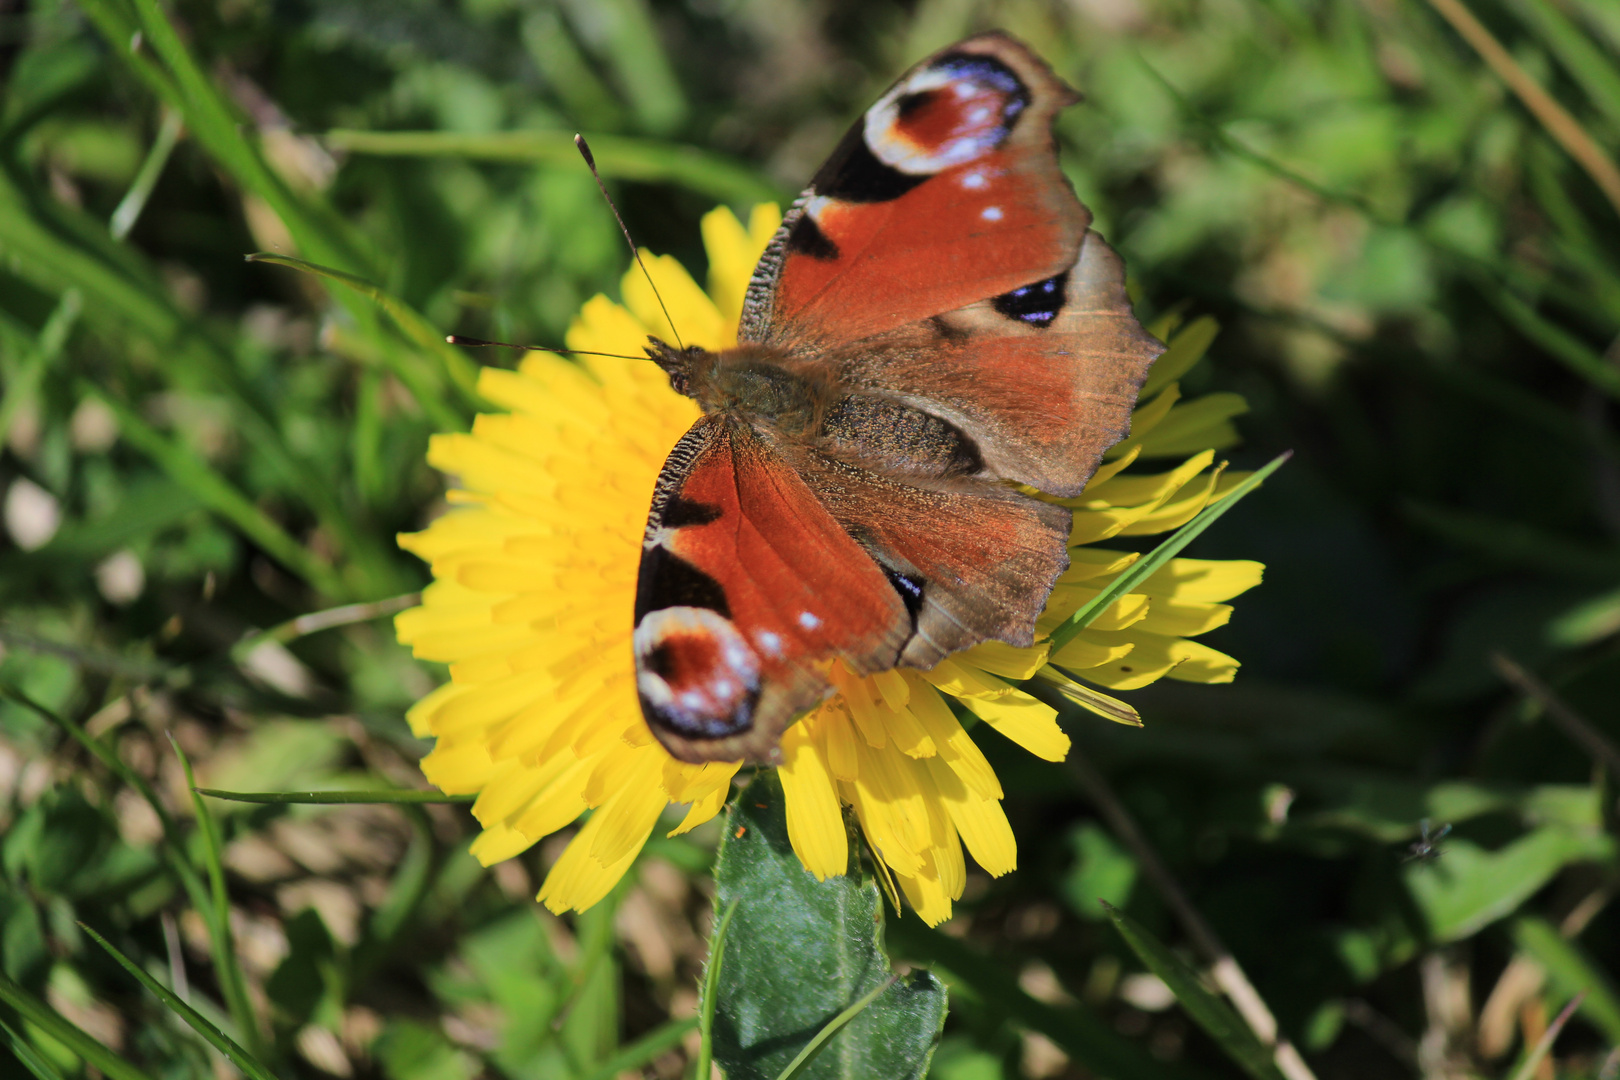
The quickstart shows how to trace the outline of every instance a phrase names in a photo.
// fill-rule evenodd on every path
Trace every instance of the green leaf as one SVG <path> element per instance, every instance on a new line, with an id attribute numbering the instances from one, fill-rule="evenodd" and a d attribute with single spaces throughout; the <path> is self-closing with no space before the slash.
<path id="1" fill-rule="evenodd" d="M 6 977 L 0 974 L 0 999 L 26 1019 L 112 1080 L 150 1080 L 147 1074 L 129 1063 L 56 1012 L 46 1004 Z"/>
<path id="2" fill-rule="evenodd" d="M 79 926 L 121 966 L 220 1052 L 252 1080 L 275 1080 L 272 1074 L 256 1059 L 183 1000 L 126 957 L 91 927 L 81 922 Z"/>
<path id="3" fill-rule="evenodd" d="M 253 1057 L 262 1054 L 263 1045 L 257 1021 L 236 952 L 230 919 L 230 906 L 223 863 L 223 844 L 216 821 L 207 804 L 197 792 L 191 762 L 171 733 L 170 742 L 182 766 L 187 786 L 192 792 L 192 801 L 203 843 L 203 855 L 210 886 L 211 909 L 200 911 L 208 928 L 219 979 L 228 1009 L 242 1039 L 250 1046 Z"/>
<path id="4" fill-rule="evenodd" d="M 1168 985 L 1188 1015 L 1243 1069 L 1258 1080 L 1283 1080 L 1273 1061 L 1272 1052 L 1261 1042 L 1227 1002 L 1205 987 L 1198 974 L 1152 934 L 1118 909 L 1104 903 L 1108 915 L 1126 942 L 1147 967 Z"/>
<path id="5" fill-rule="evenodd" d="M 727 202 L 750 203 L 782 200 L 782 192 L 741 163 L 690 146 L 619 136 L 592 134 L 588 140 L 599 170 L 606 180 L 666 181 Z M 495 162 L 572 163 L 580 158 L 569 131 L 523 131 L 476 133 L 426 131 L 410 132 L 377 132 L 335 129 L 324 136 L 326 145 L 353 153 L 387 156 L 458 157 Z"/>
<path id="6" fill-rule="evenodd" d="M 5 1034 L 8 1045 L 13 1056 L 38 1080 L 62 1080 L 61 1075 L 49 1061 L 42 1056 L 19 1034 L 10 1025 L 0 1020 L 0 1030 Z"/>
<path id="7" fill-rule="evenodd" d="M 1535 916 L 1524 916 L 1513 925 L 1513 935 L 1518 948 L 1537 962 L 1545 971 L 1550 985 L 1560 996 L 1573 999 L 1574 995 L 1585 993 L 1579 1012 L 1603 1032 L 1609 1043 L 1620 1043 L 1620 997 L 1609 977 L 1577 943 L 1564 937 L 1551 924 Z"/>
<path id="8" fill-rule="evenodd" d="M 982 955 L 958 939 L 922 925 L 919 921 L 903 919 L 890 928 L 889 937 L 894 954 L 941 969 L 954 986 L 960 985 L 986 1007 L 1051 1040 L 1084 1068 L 1115 1080 L 1170 1080 L 1195 1074 L 1185 1068 L 1158 1062 L 1117 1034 L 1110 1025 L 1083 1005 L 1054 1006 L 1030 996 L 1017 982 L 1016 968 Z"/>
<path id="9" fill-rule="evenodd" d="M 686 1035 L 699 1024 L 695 1017 L 666 1022 L 632 1043 L 622 1048 L 595 1071 L 587 1076 L 584 1080 L 612 1080 L 622 1073 L 635 1070 L 649 1063 L 661 1054 L 679 1045 Z"/>
<path id="10" fill-rule="evenodd" d="M 1403 874 L 1413 899 L 1426 918 L 1432 938 L 1438 942 L 1461 940 L 1514 911 L 1565 866 L 1575 862 L 1612 860 L 1615 849 L 1614 839 L 1594 830 L 1576 830 L 1558 824 L 1541 828 L 1493 852 L 1462 838 L 1448 839 L 1441 858 L 1430 862 L 1409 862 Z"/>
<path id="11" fill-rule="evenodd" d="M 945 988 L 928 972 L 919 970 L 893 983 L 881 940 L 883 914 L 876 884 L 848 874 L 819 882 L 802 866 L 787 836 L 782 789 L 774 772 L 762 771 L 738 796 L 728 819 L 716 868 L 719 905 L 738 904 L 721 951 L 709 960 L 720 965 L 713 1044 L 715 1057 L 729 1080 L 776 1080 L 822 1029 L 867 993 L 881 991 L 799 1075 L 808 1078 L 921 1078 L 925 1073 L 946 1014 Z"/>
<path id="12" fill-rule="evenodd" d="M 1277 457 L 1216 501 L 1207 505 L 1197 515 L 1145 556 L 1138 559 L 1116 578 L 1110 586 L 1078 610 L 1050 635 L 1051 651 L 1057 652 L 1110 606 L 1160 569 L 1240 500 L 1255 490 L 1293 454 L 1289 451 Z"/>
<path id="13" fill-rule="evenodd" d="M 476 390 L 477 366 L 446 342 L 444 333 L 404 302 L 367 280 L 341 270 L 289 256 L 269 253 L 254 253 L 246 256 L 247 261 L 279 265 L 338 283 L 373 302 L 391 317 L 399 327 L 417 346 L 437 360 L 450 380 L 473 402 L 479 401 Z M 380 353 L 382 360 L 409 390 L 441 431 L 465 430 L 466 423 L 441 400 L 437 386 L 425 378 L 417 366 L 409 364 L 398 349 L 384 349 Z"/>

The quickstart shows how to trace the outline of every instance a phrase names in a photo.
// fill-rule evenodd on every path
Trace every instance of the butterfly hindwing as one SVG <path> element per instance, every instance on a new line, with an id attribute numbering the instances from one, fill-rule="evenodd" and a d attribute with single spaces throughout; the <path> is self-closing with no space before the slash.
<path id="1" fill-rule="evenodd" d="M 899 589 L 911 617 L 910 634 L 898 660 L 901 666 L 930 668 L 950 653 L 993 639 L 1024 647 L 1034 643 L 1035 622 L 1056 579 L 1069 565 L 1067 550 L 1071 512 L 984 480 L 886 476 L 813 450 L 784 448 L 796 470 L 828 511 Z"/>
<path id="2" fill-rule="evenodd" d="M 1087 232 L 1075 262 L 1061 273 L 1001 295 L 982 299 L 837 350 L 845 386 L 886 394 L 955 425 L 973 444 L 983 461 L 986 476 L 1025 483 L 1058 496 L 1079 495 L 1107 449 L 1126 435 L 1139 387 L 1163 346 L 1144 331 L 1130 310 L 1120 258 L 1095 232 Z"/>
<path id="3" fill-rule="evenodd" d="M 821 665 L 837 656 L 862 673 L 893 667 L 911 626 L 902 598 L 883 572 L 856 544 L 799 477 L 756 433 L 722 415 L 701 418 L 671 453 L 658 480 L 644 542 L 635 613 L 634 649 L 642 708 L 657 738 L 683 760 L 773 760 L 779 736 L 796 713 L 820 701 L 829 685 Z"/>

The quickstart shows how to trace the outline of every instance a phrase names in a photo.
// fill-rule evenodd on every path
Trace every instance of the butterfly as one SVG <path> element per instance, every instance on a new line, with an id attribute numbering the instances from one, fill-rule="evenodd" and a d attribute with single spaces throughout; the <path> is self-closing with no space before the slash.
<path id="1" fill-rule="evenodd" d="M 860 676 L 898 667 L 928 669 L 952 652 L 986 641 L 1033 645 L 1036 619 L 1068 558 L 1071 511 L 1025 493 L 1018 485 L 1065 497 L 1079 496 L 1107 448 L 1126 435 L 1138 389 L 1163 346 L 1136 321 L 1125 293 L 1123 266 L 1060 171 L 1052 123 L 1060 110 L 1080 100 L 1026 45 L 994 31 L 968 38 L 921 61 L 879 98 L 844 137 L 784 218 L 749 281 L 736 347 L 716 352 L 651 339 L 647 353 L 704 413 L 669 454 L 655 485 L 639 569 L 633 640 L 640 706 L 654 735 L 681 760 L 778 762 L 780 737 L 796 716 L 829 696 L 834 660 Z"/>

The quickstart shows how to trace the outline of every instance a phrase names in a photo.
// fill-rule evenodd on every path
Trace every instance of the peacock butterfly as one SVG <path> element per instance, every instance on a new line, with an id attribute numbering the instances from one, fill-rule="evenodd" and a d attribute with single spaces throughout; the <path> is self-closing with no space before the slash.
<path id="1" fill-rule="evenodd" d="M 863 675 L 900 666 L 928 669 L 951 652 L 991 639 L 1027 647 L 1053 583 L 1068 565 L 1069 510 L 1019 492 L 1018 483 L 1060 496 L 1080 495 L 1105 450 L 1127 434 L 1137 391 L 1162 347 L 1132 316 L 1119 257 L 1088 226 L 1092 219 L 1060 171 L 1052 126 L 1057 112 L 1080 99 L 1027 46 L 1003 33 L 985 33 L 946 48 L 913 67 L 856 122 L 788 212 L 751 277 L 735 348 L 714 352 L 652 340 L 647 353 L 705 413 L 671 451 L 656 482 L 639 569 L 633 641 L 641 706 L 654 735 L 682 761 L 778 761 L 780 736 L 796 716 L 828 695 L 831 660 Z"/>

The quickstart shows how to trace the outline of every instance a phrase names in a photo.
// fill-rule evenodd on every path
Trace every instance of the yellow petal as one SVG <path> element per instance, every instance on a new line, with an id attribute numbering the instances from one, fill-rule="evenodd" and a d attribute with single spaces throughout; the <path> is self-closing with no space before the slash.
<path id="1" fill-rule="evenodd" d="M 1216 602 L 1228 600 L 1260 584 L 1265 564 L 1248 560 L 1207 560 L 1178 558 L 1172 560 L 1137 586 L 1135 591 L 1152 596 L 1188 602 Z"/>
<path id="2" fill-rule="evenodd" d="M 612 865 L 605 866 L 589 855 L 590 848 L 604 821 L 602 813 L 598 812 L 587 821 L 548 874 L 537 897 L 551 912 L 559 914 L 569 910 L 582 910 L 598 902 L 618 883 L 639 852 L 641 845 L 637 845 Z"/>
<path id="3" fill-rule="evenodd" d="M 1194 400 L 1178 403 L 1142 441 L 1141 452 L 1143 457 L 1174 457 L 1196 452 L 1205 448 L 1222 449 L 1235 445 L 1242 440 L 1230 419 L 1248 412 L 1248 405 L 1242 396 L 1227 391 L 1204 395 Z"/>
<path id="4" fill-rule="evenodd" d="M 968 708 L 1003 735 L 1038 757 L 1051 761 L 1061 761 L 1066 757 L 1070 746 L 1070 739 L 1056 723 L 1056 710 L 1022 692 L 1011 690 L 995 697 L 970 697 L 962 699 Z"/>
<path id="5" fill-rule="evenodd" d="M 1101 632 L 1088 629 L 1081 631 L 1052 656 L 1052 662 L 1071 669 L 1090 669 L 1130 655 L 1136 644 L 1125 635 L 1114 634 L 1104 637 Z"/>
<path id="6" fill-rule="evenodd" d="M 1047 648 L 1043 645 L 1023 648 L 1011 646 L 999 641 L 987 641 L 955 654 L 955 661 L 1016 681 L 1022 681 L 1033 676 L 1046 662 Z"/>
<path id="7" fill-rule="evenodd" d="M 783 759 L 777 770 L 784 790 L 788 834 L 793 847 L 807 870 L 819 880 L 844 873 L 848 865 L 847 836 L 833 779 L 819 750 L 803 723 L 791 725 L 781 739 Z"/>
<path id="8" fill-rule="evenodd" d="M 1186 637 L 1198 635 L 1227 624 L 1234 610 L 1230 605 L 1176 602 L 1168 599 L 1155 599 L 1145 617 L 1135 625 L 1138 630 L 1162 635 Z"/>
<path id="9" fill-rule="evenodd" d="M 621 280 L 621 291 L 626 305 L 651 334 L 669 343 L 679 342 L 712 350 L 724 348 L 729 338 L 734 340 L 734 324 L 726 323 L 715 304 L 699 287 L 679 261 L 670 256 L 656 256 L 643 248 L 641 261 L 656 287 L 656 293 L 639 266 L 632 266 Z"/>

